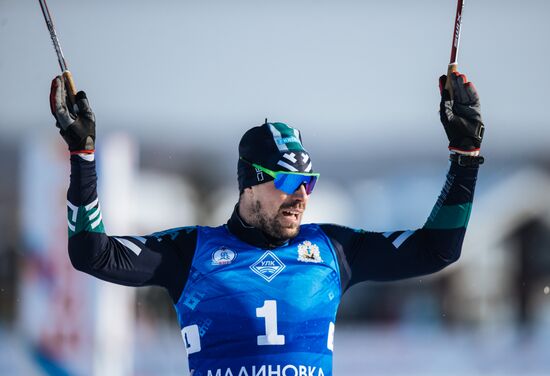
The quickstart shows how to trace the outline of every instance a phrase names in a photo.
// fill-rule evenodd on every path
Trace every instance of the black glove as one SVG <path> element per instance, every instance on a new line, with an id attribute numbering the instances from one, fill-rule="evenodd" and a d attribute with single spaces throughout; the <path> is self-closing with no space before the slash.
<path id="1" fill-rule="evenodd" d="M 95 148 L 95 117 L 89 105 L 86 95 L 83 91 L 78 92 L 75 97 L 75 109 L 68 106 L 68 99 L 63 76 L 56 76 L 52 82 L 50 94 L 50 105 L 51 111 L 56 119 L 56 125 L 60 130 L 61 135 L 68 145 L 71 152 L 92 153 Z"/>
<path id="2" fill-rule="evenodd" d="M 466 76 L 457 72 L 453 72 L 451 76 L 451 84 L 453 92 L 453 100 L 445 87 L 447 76 L 440 76 L 439 83 L 441 93 L 440 112 L 440 118 L 443 125 L 449 141 L 449 150 L 463 155 L 478 156 L 484 132 L 484 127 L 481 116 L 480 107 L 479 96 L 473 84 L 467 81 Z"/>

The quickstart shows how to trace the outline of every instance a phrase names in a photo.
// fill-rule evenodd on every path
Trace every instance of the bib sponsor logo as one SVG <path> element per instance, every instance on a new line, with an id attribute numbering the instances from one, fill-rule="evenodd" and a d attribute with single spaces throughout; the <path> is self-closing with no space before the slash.
<path id="1" fill-rule="evenodd" d="M 321 259 L 319 248 L 316 244 L 312 244 L 311 242 L 306 240 L 298 245 L 298 261 L 314 263 L 319 263 L 323 262 L 322 257 Z"/>
<path id="2" fill-rule="evenodd" d="M 212 265 L 225 265 L 230 264 L 235 260 L 237 256 L 236 252 L 226 247 L 222 247 L 212 253 Z"/>
<path id="3" fill-rule="evenodd" d="M 272 280 L 285 269 L 286 265 L 271 251 L 267 251 L 254 263 L 249 267 L 253 272 L 269 282 Z"/>
<path id="4" fill-rule="evenodd" d="M 264 365 L 247 367 L 243 366 L 239 368 L 230 368 L 211 370 L 207 370 L 207 376 L 325 376 L 322 367 L 299 365 L 294 365 L 288 364 L 286 365 Z"/>

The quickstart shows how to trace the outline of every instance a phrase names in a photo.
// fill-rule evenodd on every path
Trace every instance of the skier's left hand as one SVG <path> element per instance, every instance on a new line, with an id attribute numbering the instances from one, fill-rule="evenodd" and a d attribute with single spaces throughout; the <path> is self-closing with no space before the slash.
<path id="1" fill-rule="evenodd" d="M 484 127 L 481 116 L 480 107 L 479 96 L 473 84 L 467 80 L 466 76 L 454 71 L 451 75 L 451 85 L 453 92 L 453 99 L 451 99 L 450 93 L 445 88 L 445 84 L 447 80 L 447 75 L 440 76 L 439 85 L 441 93 L 440 112 L 440 118 L 443 125 L 449 141 L 449 150 L 456 153 L 465 155 L 474 156 L 479 155 L 482 140 L 484 132 Z"/>

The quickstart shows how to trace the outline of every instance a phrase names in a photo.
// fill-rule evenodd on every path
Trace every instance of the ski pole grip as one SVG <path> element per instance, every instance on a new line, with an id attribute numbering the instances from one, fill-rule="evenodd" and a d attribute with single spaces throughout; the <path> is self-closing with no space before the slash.
<path id="1" fill-rule="evenodd" d="M 447 78 L 445 86 L 445 91 L 446 89 L 449 93 L 451 100 L 453 99 L 453 93 L 451 81 L 451 75 L 455 72 L 457 71 L 457 63 L 452 63 L 448 65 L 447 76 Z"/>
<path id="2" fill-rule="evenodd" d="M 71 73 L 67 70 L 66 69 L 63 73 L 63 77 L 64 77 L 68 96 L 72 106 L 73 105 L 75 104 L 75 99 L 76 93 L 77 93 L 75 84 Z"/>

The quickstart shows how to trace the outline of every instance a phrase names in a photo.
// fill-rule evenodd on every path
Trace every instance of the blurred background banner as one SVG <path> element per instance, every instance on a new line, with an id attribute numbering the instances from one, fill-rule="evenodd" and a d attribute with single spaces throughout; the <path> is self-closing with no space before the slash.
<path id="1" fill-rule="evenodd" d="M 86 90 L 97 119 L 100 197 L 107 231 L 114 235 L 138 235 L 186 225 L 218 225 L 225 222 L 238 198 L 236 174 L 238 140 L 246 129 L 268 120 L 285 122 L 300 129 L 315 166 L 322 176 L 310 201 L 305 221 L 332 222 L 373 231 L 406 230 L 423 225 L 442 187 L 448 166 L 447 139 L 439 122 L 437 78 L 447 69 L 456 2 L 443 0 L 395 1 L 325 0 L 237 1 L 47 0 L 61 43 L 78 89 Z M 363 283 L 348 291 L 341 304 L 335 334 L 334 370 L 336 376 L 393 375 L 550 375 L 550 135 L 546 101 L 550 77 L 544 73 L 549 59 L 550 1 L 469 0 L 464 8 L 458 68 L 478 87 L 486 130 L 482 151 L 487 162 L 481 167 L 472 214 L 460 261 L 438 274 L 391 283 Z M 69 158 L 48 108 L 49 82 L 60 70 L 37 2 L 2 0 L 0 4 L 0 269 L 0 375 L 77 374 L 180 375 L 187 368 L 179 329 L 168 294 L 156 287 L 132 289 L 99 282 L 72 269 L 67 254 L 65 190 L 68 186 Z"/>
<path id="2" fill-rule="evenodd" d="M 92 369 L 93 331 L 96 316 L 93 311 L 94 296 L 93 281 L 75 272 L 67 256 L 67 216 L 58 215 L 66 211 L 66 194 L 68 169 L 65 148 L 61 145 L 49 144 L 45 145 L 43 140 L 33 139 L 26 142 L 27 149 L 22 154 L 22 175 L 19 185 L 21 189 L 21 258 L 17 300 L 18 324 L 23 345 L 29 356 L 29 362 L 48 373 L 58 375 L 82 374 Z M 19 369 L 21 374 L 29 371 Z"/>
<path id="3" fill-rule="evenodd" d="M 133 375 L 133 347 L 135 290 L 95 280 L 74 270 L 67 255 L 67 220 L 59 214 L 66 210 L 67 177 L 69 170 L 65 148 L 61 144 L 47 143 L 45 148 L 44 140 L 34 139 L 26 142 L 26 150 L 22 153 L 21 206 L 22 259 L 17 303 L 18 321 L 22 342 L 29 356 L 30 367 L 52 375 L 90 374 L 101 375 Z M 115 134 L 104 140 L 102 157 L 98 162 L 98 174 L 103 212 L 107 214 L 105 224 L 112 231 L 123 234 L 134 233 L 136 224 L 125 216 L 133 218 L 132 210 L 135 183 L 133 179 L 137 163 L 137 150 L 130 137 Z M 30 370 L 19 369 L 22 375 Z"/>

